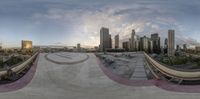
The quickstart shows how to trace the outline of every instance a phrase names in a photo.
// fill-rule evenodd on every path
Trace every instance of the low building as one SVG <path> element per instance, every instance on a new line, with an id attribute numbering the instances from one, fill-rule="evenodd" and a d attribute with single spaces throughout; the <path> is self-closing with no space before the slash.
<path id="1" fill-rule="evenodd" d="M 196 46 L 195 48 L 196 52 L 200 52 L 200 46 Z"/>
<path id="2" fill-rule="evenodd" d="M 178 44 L 176 47 L 176 51 L 180 51 L 180 46 Z"/>
<path id="3" fill-rule="evenodd" d="M 81 52 L 81 46 L 79 42 L 77 45 L 77 52 Z"/>
<path id="4" fill-rule="evenodd" d="M 187 51 L 187 45 L 185 44 L 183 44 L 183 50 L 186 51 Z"/>
<path id="5" fill-rule="evenodd" d="M 22 44 L 21 49 L 24 50 L 32 50 L 33 46 L 32 45 L 32 41 L 24 40 L 22 40 Z"/>

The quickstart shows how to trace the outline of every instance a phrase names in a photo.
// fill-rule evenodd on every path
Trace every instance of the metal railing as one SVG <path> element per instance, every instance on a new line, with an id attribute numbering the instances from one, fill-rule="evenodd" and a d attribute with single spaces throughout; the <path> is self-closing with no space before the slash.
<path id="1" fill-rule="evenodd" d="M 161 63 L 155 60 L 147 54 L 144 52 L 144 55 L 148 63 L 150 64 L 161 73 L 169 77 L 178 79 L 187 80 L 200 80 L 200 71 L 183 71 L 172 69 L 167 66 L 162 65 Z"/>

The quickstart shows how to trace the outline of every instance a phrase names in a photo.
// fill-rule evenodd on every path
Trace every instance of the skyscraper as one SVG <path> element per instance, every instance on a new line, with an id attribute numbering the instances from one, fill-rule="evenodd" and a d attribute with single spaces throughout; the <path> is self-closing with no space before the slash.
<path id="1" fill-rule="evenodd" d="M 135 51 L 139 51 L 140 38 L 137 34 L 135 41 Z"/>
<path id="2" fill-rule="evenodd" d="M 135 38 L 134 40 L 135 34 L 135 30 L 133 29 L 131 34 L 130 45 L 130 50 L 133 51 L 135 50 Z"/>
<path id="3" fill-rule="evenodd" d="M 175 31 L 173 30 L 168 30 L 168 56 L 174 56 L 175 54 Z"/>
<path id="4" fill-rule="evenodd" d="M 149 52 L 149 41 L 147 37 L 145 35 L 143 38 L 142 36 L 140 43 L 141 41 L 141 50 L 147 52 Z"/>
<path id="5" fill-rule="evenodd" d="M 151 53 L 153 52 L 153 41 L 150 39 L 148 39 L 148 52 Z"/>
<path id="6" fill-rule="evenodd" d="M 160 38 L 158 34 L 159 33 L 153 33 L 155 34 L 151 34 L 151 39 L 153 43 L 153 47 L 152 45 L 153 49 L 153 52 L 156 53 L 160 53 L 161 49 L 160 51 Z"/>
<path id="7" fill-rule="evenodd" d="M 112 43 L 111 45 L 112 40 L 111 39 L 111 35 L 109 35 L 109 29 L 104 27 L 103 26 L 100 30 L 100 51 L 106 51 L 107 48 L 111 48 L 111 47 Z"/>
<path id="8" fill-rule="evenodd" d="M 163 50 L 164 54 L 167 54 L 168 46 L 168 41 L 167 37 L 164 41 L 164 46 Z"/>
<path id="9" fill-rule="evenodd" d="M 119 34 L 115 36 L 115 48 L 119 48 Z"/>

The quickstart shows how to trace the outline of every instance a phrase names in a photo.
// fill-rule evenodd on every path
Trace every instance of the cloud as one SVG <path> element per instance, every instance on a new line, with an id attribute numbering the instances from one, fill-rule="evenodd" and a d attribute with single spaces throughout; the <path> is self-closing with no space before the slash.
<path id="1" fill-rule="evenodd" d="M 119 34 L 120 36 L 121 41 L 130 37 L 131 31 L 133 28 L 138 33 L 136 34 L 141 36 L 146 35 L 150 35 L 150 33 L 158 33 L 162 36 L 161 38 L 163 39 L 167 37 L 167 30 L 170 29 L 175 29 L 177 32 L 178 30 L 177 35 L 183 35 L 185 34 L 181 34 L 181 32 L 183 28 L 177 20 L 172 16 L 166 15 L 168 16 L 162 16 L 163 12 L 168 12 L 166 11 L 162 11 L 160 10 L 160 6 L 156 5 L 149 5 L 145 6 L 138 3 L 136 3 L 132 5 L 114 5 L 110 6 L 106 5 L 101 8 L 96 10 L 92 9 L 69 9 L 55 8 L 51 8 L 45 13 L 37 13 L 33 15 L 34 18 L 42 20 L 51 20 L 49 21 L 55 20 L 59 21 L 68 22 L 67 24 L 71 24 L 72 26 L 71 31 L 73 36 L 75 37 L 73 42 L 79 43 L 80 42 L 84 44 L 82 45 L 90 45 L 97 46 L 99 43 L 99 31 L 102 26 L 104 27 L 108 27 L 112 36 Z M 186 40 L 192 43 L 195 40 Z M 178 40 L 179 43 L 182 40 Z"/>

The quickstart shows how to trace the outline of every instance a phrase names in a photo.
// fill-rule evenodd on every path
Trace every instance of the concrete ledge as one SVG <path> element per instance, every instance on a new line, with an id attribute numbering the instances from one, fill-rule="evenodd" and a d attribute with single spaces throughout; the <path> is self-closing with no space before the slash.
<path id="1" fill-rule="evenodd" d="M 34 76 L 34 75 L 36 71 L 37 65 L 39 58 L 39 53 L 36 59 L 31 67 L 28 71 L 23 77 L 16 81 L 11 83 L 0 85 L 0 92 L 4 92 L 15 91 L 25 87 L 25 86 L 29 84 Z"/>

